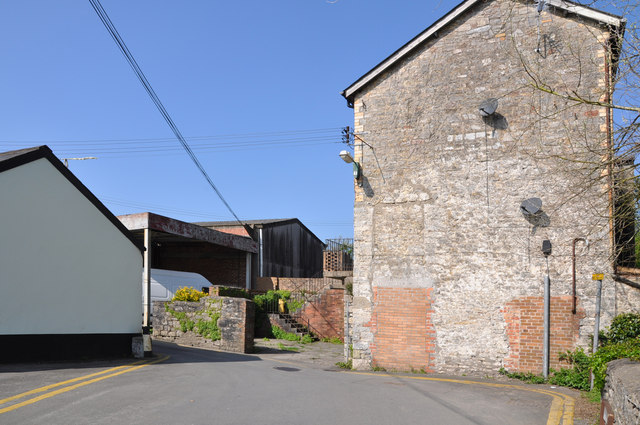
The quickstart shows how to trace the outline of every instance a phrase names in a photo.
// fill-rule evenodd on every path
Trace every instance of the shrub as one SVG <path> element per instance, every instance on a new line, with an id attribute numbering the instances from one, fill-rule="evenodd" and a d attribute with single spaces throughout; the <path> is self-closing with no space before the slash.
<path id="1" fill-rule="evenodd" d="M 631 313 L 627 313 L 616 316 L 608 330 L 604 333 L 601 345 L 617 344 L 629 339 L 638 338 L 640 335 L 640 314 Z"/>
<path id="2" fill-rule="evenodd" d="M 560 355 L 560 360 L 566 361 L 573 367 L 557 370 L 559 371 L 552 370 L 548 382 L 552 384 L 588 391 L 590 387 L 590 358 L 581 347 L 572 352 L 570 351 Z"/>
<path id="3" fill-rule="evenodd" d="M 172 300 L 173 301 L 184 301 L 195 302 L 199 301 L 202 297 L 206 296 L 206 294 L 191 287 L 180 287 L 176 292 Z"/>
<path id="4" fill-rule="evenodd" d="M 635 338 L 616 344 L 610 344 L 599 349 L 591 358 L 591 365 L 594 375 L 594 387 L 601 391 L 604 386 L 606 375 L 607 363 L 613 360 L 624 358 L 628 358 L 635 361 L 640 361 L 640 339 Z"/>
<path id="5" fill-rule="evenodd" d="M 211 339 L 213 341 L 217 341 L 221 339 L 220 330 L 217 323 L 221 313 L 210 313 L 211 321 L 205 321 L 201 319 L 195 324 L 196 331 L 205 338 Z"/>
<path id="6" fill-rule="evenodd" d="M 252 298 L 255 304 L 257 309 L 265 311 L 269 305 L 277 304 L 278 299 L 285 299 L 290 297 L 290 291 L 279 291 L 269 290 L 266 294 L 256 295 Z"/>
<path id="7" fill-rule="evenodd" d="M 530 372 L 508 372 L 505 368 L 500 368 L 499 373 L 513 379 L 518 379 L 529 383 L 536 384 L 540 384 L 545 382 L 545 380 L 542 376 L 534 374 Z"/>
<path id="8" fill-rule="evenodd" d="M 285 331 L 279 327 L 275 325 L 272 325 L 272 333 L 276 339 L 286 340 L 291 341 L 299 341 L 300 339 L 301 338 L 297 335 L 292 333 L 289 333 Z"/>
<path id="9" fill-rule="evenodd" d="M 241 288 L 227 287 L 219 287 L 219 296 L 222 296 L 238 298 L 253 299 L 253 297 L 246 290 Z"/>
<path id="10" fill-rule="evenodd" d="M 287 332 L 275 325 L 272 325 L 272 332 L 273 336 L 277 339 L 292 341 L 298 341 L 303 344 L 312 343 L 313 341 L 311 336 L 307 334 L 301 336 L 296 334 Z"/>
<path id="11" fill-rule="evenodd" d="M 200 319 L 196 322 L 189 318 L 185 312 L 179 312 L 172 309 L 165 303 L 165 310 L 168 312 L 179 321 L 181 331 L 185 333 L 189 331 L 194 331 L 206 338 L 216 341 L 221 339 L 220 330 L 218 326 L 218 320 L 220 317 L 220 312 L 212 310 L 205 310 L 211 319 L 211 321 L 207 321 Z"/>
<path id="12" fill-rule="evenodd" d="M 350 359 L 346 362 L 337 362 L 336 365 L 337 366 L 340 368 L 350 370 L 353 368 L 351 359 Z"/>

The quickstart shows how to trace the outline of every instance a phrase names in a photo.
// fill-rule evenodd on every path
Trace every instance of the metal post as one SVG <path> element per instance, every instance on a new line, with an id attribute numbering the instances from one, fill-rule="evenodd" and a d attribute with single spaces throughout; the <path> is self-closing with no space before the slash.
<path id="1" fill-rule="evenodd" d="M 602 281 L 602 275 L 593 274 L 593 279 L 597 281 L 596 304 L 595 323 L 592 349 L 592 353 L 595 353 L 597 351 L 599 342 L 599 329 L 600 321 L 601 303 Z M 592 372 L 591 374 L 590 389 L 593 389 L 594 381 L 594 376 Z"/>
<path id="2" fill-rule="evenodd" d="M 546 380 L 548 378 L 549 368 L 549 333 L 550 323 L 549 319 L 550 305 L 550 278 L 547 273 L 544 280 L 544 298 L 543 327 L 544 327 L 543 334 L 543 376 Z"/>
<path id="3" fill-rule="evenodd" d="M 344 309 L 345 313 L 344 324 L 345 327 L 344 332 L 344 354 L 345 362 L 349 362 L 349 355 L 350 335 L 350 322 L 349 324 L 350 307 L 348 295 L 345 295 L 344 300 L 344 304 L 345 308 Z"/>
<path id="4" fill-rule="evenodd" d="M 259 275 L 260 277 L 264 277 L 264 265 L 263 260 L 264 262 L 263 253 L 263 230 L 261 227 L 258 231 L 259 237 Z"/>
<path id="5" fill-rule="evenodd" d="M 245 285 L 247 291 L 251 290 L 251 269 L 252 255 L 249 251 L 246 254 L 246 266 L 245 271 L 246 277 L 245 281 L 246 285 Z"/>

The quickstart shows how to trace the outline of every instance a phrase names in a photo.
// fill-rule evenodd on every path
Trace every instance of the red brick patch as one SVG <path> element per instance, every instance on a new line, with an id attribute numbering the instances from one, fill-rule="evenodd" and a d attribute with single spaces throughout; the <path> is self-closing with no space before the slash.
<path id="1" fill-rule="evenodd" d="M 324 292 L 320 298 L 305 305 L 301 313 L 302 321 L 303 324 L 309 324 L 312 332 L 318 337 L 331 339 L 338 338 L 344 341 L 344 289 L 329 289 Z"/>
<path id="2" fill-rule="evenodd" d="M 370 326 L 374 335 L 374 342 L 371 347 L 373 365 L 389 369 L 406 370 L 410 369 L 432 371 L 435 354 L 435 331 L 431 319 L 432 310 L 431 305 L 431 296 L 432 288 L 388 288 L 374 287 L 374 307 Z"/>
<path id="3" fill-rule="evenodd" d="M 542 373 L 543 343 L 543 297 L 530 296 L 513 300 L 506 304 L 502 311 L 506 324 L 506 331 L 509 343 L 509 354 L 504 360 L 504 367 L 510 371 Z M 572 296 L 568 296 L 551 297 L 550 304 L 550 341 L 549 362 L 551 368 L 568 367 L 566 363 L 560 362 L 558 354 L 575 349 L 579 334 L 579 320 L 585 316 L 582 308 L 578 308 L 577 314 L 572 314 Z"/>

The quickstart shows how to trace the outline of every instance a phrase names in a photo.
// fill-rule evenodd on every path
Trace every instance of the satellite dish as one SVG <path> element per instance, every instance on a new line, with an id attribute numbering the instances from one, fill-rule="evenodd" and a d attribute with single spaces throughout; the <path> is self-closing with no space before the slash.
<path id="1" fill-rule="evenodd" d="M 522 213 L 526 215 L 535 215 L 541 211 L 542 205 L 542 200 L 539 198 L 530 198 L 522 201 L 520 208 Z"/>
<path id="2" fill-rule="evenodd" d="M 498 107 L 498 99 L 494 98 L 490 98 L 485 100 L 480 104 L 479 109 L 482 116 L 489 116 L 493 115 L 496 111 Z"/>

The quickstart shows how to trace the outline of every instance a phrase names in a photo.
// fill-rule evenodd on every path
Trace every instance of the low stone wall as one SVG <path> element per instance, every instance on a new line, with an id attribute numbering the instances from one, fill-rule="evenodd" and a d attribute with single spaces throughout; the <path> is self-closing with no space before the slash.
<path id="1" fill-rule="evenodd" d="M 153 310 L 153 339 L 168 341 L 189 345 L 212 348 L 227 351 L 246 353 L 252 352 L 253 348 L 254 328 L 254 317 L 255 311 L 253 302 L 243 298 L 208 296 L 197 302 L 155 302 Z M 220 332 L 220 339 L 216 341 L 201 336 L 197 331 L 197 326 L 193 326 L 193 330 L 184 330 L 180 320 L 175 316 L 184 314 L 183 322 L 197 324 L 198 322 L 205 323 L 217 320 L 217 325 Z"/>
<path id="2" fill-rule="evenodd" d="M 614 424 L 635 424 L 640 423 L 640 363 L 631 361 L 627 359 L 619 359 L 609 363 L 607 370 L 607 376 L 605 386 L 603 390 L 603 406 L 611 409 L 615 420 Z"/>

